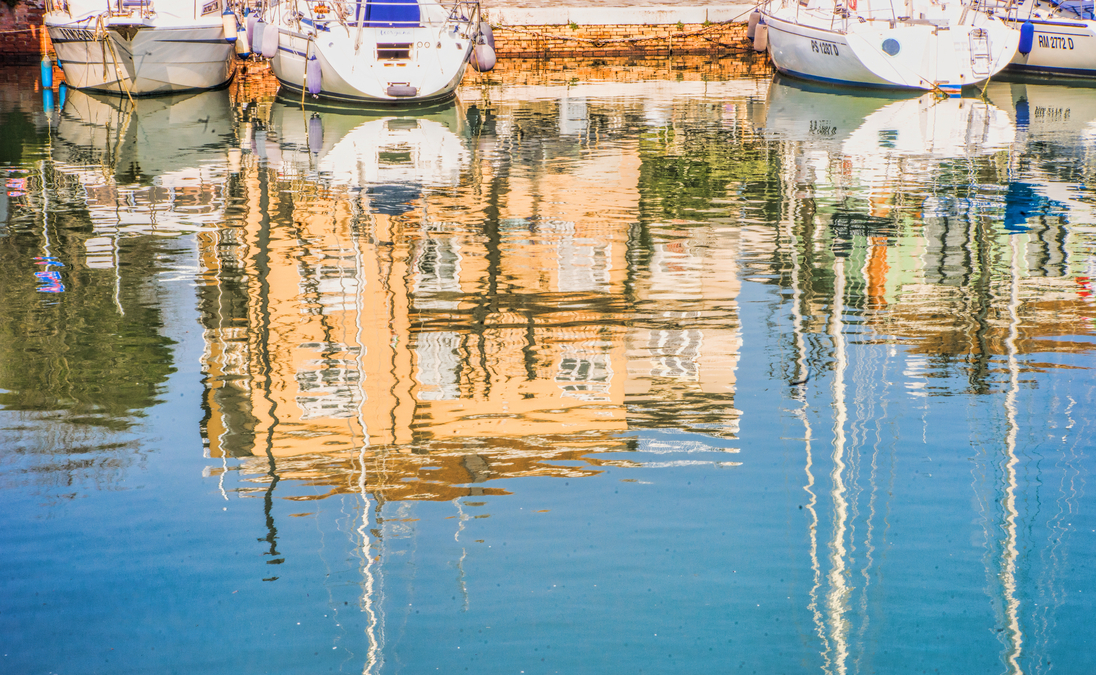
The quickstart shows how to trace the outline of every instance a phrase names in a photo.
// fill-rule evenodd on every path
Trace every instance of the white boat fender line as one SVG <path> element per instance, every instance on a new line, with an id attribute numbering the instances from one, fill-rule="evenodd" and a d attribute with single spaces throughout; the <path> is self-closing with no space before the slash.
<path id="1" fill-rule="evenodd" d="M 253 54 L 257 57 L 262 57 L 263 40 L 268 25 L 261 16 L 255 22 L 251 36 L 249 36 L 249 43 Z"/>
<path id="2" fill-rule="evenodd" d="M 759 21 L 755 29 L 755 34 L 753 42 L 753 47 L 756 52 L 763 52 L 767 51 L 768 45 L 768 26 L 765 24 Z"/>
<path id="3" fill-rule="evenodd" d="M 496 50 L 495 42 L 493 34 L 493 30 L 489 22 L 485 21 L 481 21 L 479 24 L 479 33 L 484 39 L 487 45 L 489 45 L 492 51 Z"/>
<path id="4" fill-rule="evenodd" d="M 236 15 L 227 5 L 222 15 L 222 20 L 225 40 L 230 43 L 235 43 L 238 38 L 238 31 Z"/>
<path id="5" fill-rule="evenodd" d="M 756 28 L 761 18 L 760 10 L 754 9 L 750 15 L 748 21 L 746 35 L 747 39 L 751 41 L 755 39 L 756 32 Z"/>
<path id="6" fill-rule="evenodd" d="M 263 34 L 261 54 L 265 59 L 272 59 L 277 54 L 280 37 L 280 30 L 276 23 L 268 23 Z"/>
<path id="7" fill-rule="evenodd" d="M 235 52 L 238 58 L 242 60 L 247 59 L 251 53 L 250 45 L 248 39 L 246 26 L 239 26 L 237 33 L 237 38 L 235 46 Z"/>
<path id="8" fill-rule="evenodd" d="M 249 8 L 245 8 L 245 16 L 246 36 L 248 45 L 254 45 L 254 40 L 255 29 L 260 18 L 257 13 L 251 13 Z"/>
<path id="9" fill-rule="evenodd" d="M 316 98 L 322 89 L 322 68 L 316 56 L 313 46 L 313 41 L 310 36 L 306 49 L 306 54 L 308 54 L 305 65 L 305 85 L 304 89 L 315 98 Z"/>
<path id="10" fill-rule="evenodd" d="M 487 72 L 492 70 L 496 63 L 496 55 L 492 46 L 487 43 L 485 36 L 481 33 L 477 39 L 470 58 L 470 63 L 476 72 Z"/>

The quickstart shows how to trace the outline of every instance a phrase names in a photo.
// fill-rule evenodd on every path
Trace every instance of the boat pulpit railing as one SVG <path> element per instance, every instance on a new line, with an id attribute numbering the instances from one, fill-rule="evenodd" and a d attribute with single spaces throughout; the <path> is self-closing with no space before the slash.
<path id="1" fill-rule="evenodd" d="M 67 14 L 71 17 L 71 10 L 68 3 L 68 0 L 46 0 L 45 7 L 47 13 L 56 12 L 63 12 Z"/>
<path id="2" fill-rule="evenodd" d="M 979 12 L 995 14 L 1008 13 L 1018 8 L 1022 3 L 1015 2 L 1012 0 L 969 0 L 964 3 L 970 10 Z"/>
<path id="3" fill-rule="evenodd" d="M 483 19 L 482 10 L 479 0 L 457 0 L 451 7 L 448 21 L 459 27 L 459 32 L 465 37 L 473 37 L 478 34 L 480 23 Z"/>
<path id="4" fill-rule="evenodd" d="M 151 0 L 116 0 L 108 5 L 108 11 L 111 18 L 120 18 L 124 17 L 135 18 L 147 18 L 153 13 Z"/>
<path id="5" fill-rule="evenodd" d="M 393 28 L 444 27 L 467 38 L 475 35 L 482 17 L 479 0 L 458 0 L 450 6 L 411 0 L 295 0 L 293 16 L 299 23 L 317 30 L 329 30 L 333 23 L 349 28 Z M 280 11 L 281 2 L 273 7 Z"/>
<path id="6" fill-rule="evenodd" d="M 1011 21 L 1022 21 L 1030 18 L 1035 10 L 1045 4 L 1039 0 L 964 0 L 962 5 L 970 11 L 987 14 Z M 1046 4 L 1057 7 L 1060 3 L 1055 0 L 1050 0 Z M 1092 0 L 1076 0 L 1080 2 L 1088 2 L 1091 7 Z M 1070 0 L 1060 0 L 1065 2 Z"/>

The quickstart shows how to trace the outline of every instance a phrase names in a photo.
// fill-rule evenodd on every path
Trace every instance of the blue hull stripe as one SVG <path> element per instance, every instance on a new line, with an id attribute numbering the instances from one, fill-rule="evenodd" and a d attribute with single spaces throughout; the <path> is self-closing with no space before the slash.
<path id="1" fill-rule="evenodd" d="M 1096 68 L 1066 68 L 1046 66 L 1036 66 L 1025 64 L 1010 63 L 1007 67 L 1008 70 L 1024 72 L 1043 72 L 1084 77 L 1096 78 Z"/>
<path id="2" fill-rule="evenodd" d="M 878 83 L 867 83 L 837 79 L 805 74 L 787 69 L 777 69 L 783 73 L 801 79 L 818 81 L 845 86 L 878 89 L 910 89 L 917 90 L 922 89 L 917 87 L 906 87 L 901 85 Z"/>

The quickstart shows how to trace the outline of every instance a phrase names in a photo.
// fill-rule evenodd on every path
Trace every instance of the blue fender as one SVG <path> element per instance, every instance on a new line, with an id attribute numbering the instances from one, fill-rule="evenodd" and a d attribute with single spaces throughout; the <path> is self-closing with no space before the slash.
<path id="1" fill-rule="evenodd" d="M 1034 42 L 1034 24 L 1028 20 L 1020 26 L 1020 36 L 1018 48 L 1018 52 L 1025 56 L 1031 52 Z"/>

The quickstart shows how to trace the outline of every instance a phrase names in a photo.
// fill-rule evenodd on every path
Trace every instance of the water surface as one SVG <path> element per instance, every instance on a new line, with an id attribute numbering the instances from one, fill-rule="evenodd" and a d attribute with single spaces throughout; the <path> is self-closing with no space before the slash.
<path id="1" fill-rule="evenodd" d="M 1096 89 L 1028 81 L 993 82 L 982 99 L 884 96 L 820 88 L 785 79 L 593 64 L 579 73 L 512 72 L 472 81 L 455 104 L 409 113 L 319 108 L 236 89 L 130 102 L 69 91 L 44 105 L 29 70 L 2 94 L 0 233 L 0 509 L 0 624 L 5 672 L 801 673 L 1093 671 L 1096 520 L 1087 484 L 1093 466 L 1094 336 Z"/>

